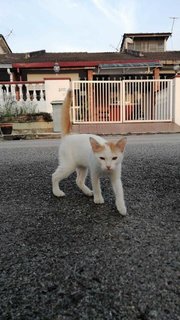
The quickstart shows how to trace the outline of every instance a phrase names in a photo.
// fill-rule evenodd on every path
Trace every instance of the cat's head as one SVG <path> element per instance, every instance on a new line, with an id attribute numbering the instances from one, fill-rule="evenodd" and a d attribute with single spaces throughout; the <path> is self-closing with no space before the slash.
<path id="1" fill-rule="evenodd" d="M 96 158 L 100 166 L 101 170 L 109 172 L 114 170 L 118 164 L 122 161 L 123 156 L 123 152 L 127 141 L 126 137 L 121 139 L 116 142 L 107 142 L 104 144 L 100 144 L 97 140 L 92 137 L 90 137 L 90 142 L 94 155 Z"/>

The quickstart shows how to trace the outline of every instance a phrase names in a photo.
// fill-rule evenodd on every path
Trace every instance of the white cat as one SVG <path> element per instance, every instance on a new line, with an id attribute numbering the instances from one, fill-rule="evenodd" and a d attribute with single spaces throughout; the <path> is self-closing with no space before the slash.
<path id="1" fill-rule="evenodd" d="M 70 116 L 70 111 L 72 96 L 71 90 L 69 90 L 64 102 L 61 115 L 61 119 L 62 137 L 59 150 L 59 165 L 52 176 L 52 186 L 53 194 L 58 197 L 66 196 L 65 194 L 59 187 L 59 182 L 66 178 L 75 171 L 77 172 L 76 182 L 78 186 L 83 192 L 85 195 L 94 197 L 94 202 L 98 204 L 105 203 L 101 192 L 100 181 L 100 176 L 104 175 L 108 175 L 111 181 L 116 200 L 116 206 L 118 211 L 124 216 L 127 212 L 124 200 L 124 196 L 121 178 L 121 165 L 123 157 L 123 153 L 126 143 L 126 138 L 123 138 L 114 143 L 107 141 L 100 136 L 89 134 L 69 134 L 71 129 Z M 88 171 L 89 168 L 91 178 L 92 190 L 85 185 L 85 181 Z"/>

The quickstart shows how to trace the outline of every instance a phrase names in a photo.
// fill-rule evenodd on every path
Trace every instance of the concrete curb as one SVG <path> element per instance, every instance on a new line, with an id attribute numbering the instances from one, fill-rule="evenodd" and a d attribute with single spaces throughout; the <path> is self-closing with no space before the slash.
<path id="1" fill-rule="evenodd" d="M 6 140 L 4 141 L 21 140 L 25 140 L 44 139 L 60 139 L 61 137 L 61 133 L 38 133 L 32 134 L 20 134 L 2 135 L 0 137 L 0 141 Z M 138 135 L 165 134 L 180 134 L 180 132 L 179 131 L 175 132 L 166 132 L 162 131 L 156 132 L 150 132 L 146 131 L 148 132 L 123 132 L 119 134 L 125 136 Z M 101 136 L 117 136 L 116 132 L 115 134 L 109 134 L 111 135 L 105 134 L 101 134 Z"/>

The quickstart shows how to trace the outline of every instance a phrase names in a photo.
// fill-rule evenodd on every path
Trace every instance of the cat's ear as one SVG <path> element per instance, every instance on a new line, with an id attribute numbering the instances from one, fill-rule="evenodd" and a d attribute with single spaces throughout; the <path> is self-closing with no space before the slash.
<path id="1" fill-rule="evenodd" d="M 117 141 L 116 146 L 119 150 L 120 149 L 121 152 L 123 152 L 127 142 L 127 138 L 125 137 Z"/>
<path id="2" fill-rule="evenodd" d="M 104 150 L 104 146 L 100 144 L 92 137 L 89 138 L 89 139 L 93 152 L 98 153 L 98 152 L 102 152 Z"/>

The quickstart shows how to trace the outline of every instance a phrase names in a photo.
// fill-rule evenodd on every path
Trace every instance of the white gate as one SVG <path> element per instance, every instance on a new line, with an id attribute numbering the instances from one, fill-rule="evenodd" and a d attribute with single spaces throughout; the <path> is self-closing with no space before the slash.
<path id="1" fill-rule="evenodd" d="M 164 80 L 133 80 L 111 81 L 73 81 L 72 85 L 73 93 L 73 102 L 72 113 L 73 123 L 96 123 L 117 122 L 121 123 L 132 122 L 147 122 L 172 121 L 172 80 L 168 79 Z"/>

